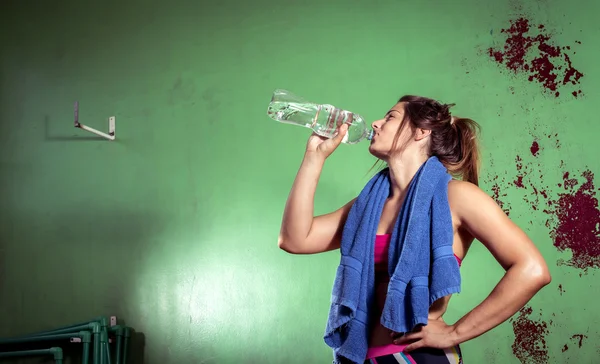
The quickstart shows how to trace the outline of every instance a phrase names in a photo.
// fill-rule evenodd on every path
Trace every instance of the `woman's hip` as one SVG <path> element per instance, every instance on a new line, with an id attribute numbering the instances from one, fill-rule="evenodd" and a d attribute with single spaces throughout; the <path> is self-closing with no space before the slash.
<path id="1" fill-rule="evenodd" d="M 459 345 L 446 349 L 424 348 L 417 349 L 408 353 L 398 352 L 370 358 L 365 360 L 364 364 L 396 364 L 400 363 L 421 364 L 463 364 L 462 355 L 460 347 Z"/>

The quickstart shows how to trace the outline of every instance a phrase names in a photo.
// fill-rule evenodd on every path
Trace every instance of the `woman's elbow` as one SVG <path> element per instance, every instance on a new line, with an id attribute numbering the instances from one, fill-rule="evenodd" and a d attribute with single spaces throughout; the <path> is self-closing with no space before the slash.
<path id="1" fill-rule="evenodd" d="M 540 289 L 547 285 L 551 283 L 552 279 L 551 274 L 547 265 L 542 259 L 541 261 L 533 261 L 528 263 L 526 271 L 528 276 L 531 282 Z"/>
<path id="2" fill-rule="evenodd" d="M 552 279 L 551 275 L 547 267 L 546 267 L 543 273 L 543 275 L 542 273 L 538 279 L 542 287 L 547 285 L 551 283 Z"/>
<path id="3" fill-rule="evenodd" d="M 287 238 L 280 234 L 278 238 L 278 245 L 279 249 L 291 254 L 295 254 L 299 253 L 294 249 L 295 244 L 291 243 L 289 238 Z"/>
<path id="4" fill-rule="evenodd" d="M 287 245 L 287 240 L 280 234 L 278 237 L 278 247 L 283 250 L 286 251 Z"/>

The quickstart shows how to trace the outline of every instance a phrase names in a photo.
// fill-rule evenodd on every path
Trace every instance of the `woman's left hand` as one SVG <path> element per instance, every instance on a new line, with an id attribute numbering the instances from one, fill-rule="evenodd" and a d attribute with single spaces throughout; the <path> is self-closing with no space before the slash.
<path id="1" fill-rule="evenodd" d="M 415 330 L 404 335 L 399 335 L 395 333 L 391 334 L 394 339 L 394 343 L 398 345 L 407 345 L 403 351 L 406 352 L 425 347 L 432 348 L 445 349 L 454 346 L 458 343 L 455 333 L 454 327 L 446 324 L 441 318 L 437 320 L 429 320 L 428 324 L 424 326 L 422 325 L 415 329 Z"/>

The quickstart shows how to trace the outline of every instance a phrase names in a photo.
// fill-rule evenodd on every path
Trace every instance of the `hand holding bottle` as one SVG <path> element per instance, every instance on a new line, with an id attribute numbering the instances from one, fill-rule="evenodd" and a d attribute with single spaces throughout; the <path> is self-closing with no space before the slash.
<path id="1" fill-rule="evenodd" d="M 373 131 L 369 126 L 361 115 L 327 104 L 316 103 L 307 101 L 297 96 L 286 90 L 278 89 L 274 91 L 267 113 L 269 117 L 280 122 L 304 127 L 312 129 L 314 133 L 326 138 L 333 137 L 334 133 L 339 131 L 339 125 L 343 124 L 347 124 L 347 130 L 340 142 L 350 144 L 355 144 L 365 140 L 371 140 L 373 135 Z"/>
<path id="2" fill-rule="evenodd" d="M 348 125 L 344 123 L 337 128 L 335 136 L 331 138 L 327 138 L 314 133 L 310 136 L 307 143 L 306 152 L 307 156 L 315 157 L 323 161 L 333 153 L 341 143 L 346 134 L 348 130 Z"/>

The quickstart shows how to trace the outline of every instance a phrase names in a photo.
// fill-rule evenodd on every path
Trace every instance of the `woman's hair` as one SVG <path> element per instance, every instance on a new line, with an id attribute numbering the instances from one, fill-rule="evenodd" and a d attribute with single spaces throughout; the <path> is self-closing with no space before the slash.
<path id="1" fill-rule="evenodd" d="M 480 160 L 478 141 L 478 134 L 480 130 L 480 125 L 471 119 L 451 116 L 450 108 L 456 104 L 444 104 L 429 98 L 411 95 L 407 95 L 400 98 L 398 102 L 404 102 L 404 116 L 392 146 L 392 151 L 396 148 L 399 137 L 406 124 L 409 123 L 414 136 L 417 128 L 431 130 L 428 155 L 438 157 L 452 175 L 461 177 L 462 180 L 478 185 Z"/>

